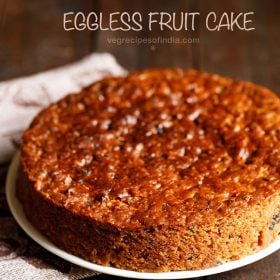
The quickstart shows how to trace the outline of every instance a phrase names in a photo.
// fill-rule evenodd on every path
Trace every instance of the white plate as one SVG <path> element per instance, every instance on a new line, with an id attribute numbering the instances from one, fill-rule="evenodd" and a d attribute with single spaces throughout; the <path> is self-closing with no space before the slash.
<path id="1" fill-rule="evenodd" d="M 27 219 L 23 211 L 21 203 L 18 200 L 15 195 L 15 189 L 16 177 L 19 160 L 19 152 L 14 157 L 9 169 L 6 182 L 6 193 L 8 204 L 14 217 L 23 230 L 35 241 L 47 250 L 64 259 L 70 262 L 85 268 L 99 272 L 124 277 L 146 279 L 181 279 L 185 278 L 199 277 L 223 272 L 235 269 L 257 261 L 271 254 L 280 248 L 280 240 L 276 241 L 268 247 L 256 253 L 238 260 L 225 263 L 219 266 L 207 269 L 188 271 L 180 271 L 156 273 L 145 273 L 121 269 L 99 265 L 90 262 L 68 253 L 57 247 L 52 243 L 34 227 Z"/>

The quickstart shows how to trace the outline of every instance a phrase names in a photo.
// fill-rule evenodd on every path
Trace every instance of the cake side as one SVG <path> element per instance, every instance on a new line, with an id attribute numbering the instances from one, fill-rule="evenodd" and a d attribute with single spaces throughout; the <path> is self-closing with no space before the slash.
<path id="1" fill-rule="evenodd" d="M 114 266 L 119 268 L 145 272 L 159 272 L 179 270 L 193 270 L 207 268 L 219 265 L 225 262 L 239 259 L 263 249 L 278 238 L 280 233 L 280 225 L 279 221 L 280 211 L 280 197 L 279 193 L 248 207 L 236 207 L 235 212 L 229 211 L 225 215 L 217 216 L 209 222 L 191 223 L 187 226 L 170 226 L 158 225 L 133 229 L 118 228 L 114 225 L 97 222 L 84 216 L 75 214 L 60 206 L 55 205 L 40 194 L 34 187 L 32 183 L 21 168 L 17 186 L 17 195 L 23 205 L 24 211 L 31 223 L 52 241 L 57 246 L 77 256 L 98 264 Z"/>

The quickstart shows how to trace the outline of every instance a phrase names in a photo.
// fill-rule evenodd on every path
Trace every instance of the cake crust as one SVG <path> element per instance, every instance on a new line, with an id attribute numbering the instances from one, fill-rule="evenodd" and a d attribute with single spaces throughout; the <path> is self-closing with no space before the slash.
<path id="1" fill-rule="evenodd" d="M 79 93 L 70 95 L 43 110 L 24 133 L 21 151 L 21 165 L 17 185 L 17 194 L 30 221 L 59 246 L 72 253 L 96 263 L 140 271 L 163 271 L 205 268 L 248 255 L 270 244 L 279 235 L 280 197 L 280 99 L 268 89 L 243 81 L 236 81 L 213 74 L 181 69 L 162 69 L 137 72 L 121 78 L 107 78 L 88 87 Z"/>

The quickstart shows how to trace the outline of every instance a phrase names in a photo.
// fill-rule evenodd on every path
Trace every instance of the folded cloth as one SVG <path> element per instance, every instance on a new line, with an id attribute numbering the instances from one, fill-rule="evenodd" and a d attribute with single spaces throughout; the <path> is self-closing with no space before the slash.
<path id="1" fill-rule="evenodd" d="M 58 100 L 67 94 L 79 91 L 83 87 L 106 76 L 117 75 L 124 75 L 126 72 L 117 62 L 113 56 L 107 53 L 96 53 L 90 55 L 75 63 L 66 66 L 51 70 L 31 76 L 3 82 L 0 83 L 0 163 L 9 161 L 15 150 L 18 145 L 22 131 L 28 126 L 35 115 L 44 107 L 49 104 Z"/>

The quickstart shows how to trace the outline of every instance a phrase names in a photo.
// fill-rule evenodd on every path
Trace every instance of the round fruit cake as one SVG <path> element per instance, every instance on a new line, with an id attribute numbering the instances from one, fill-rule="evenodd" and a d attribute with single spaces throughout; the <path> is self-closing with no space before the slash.
<path id="1" fill-rule="evenodd" d="M 163 69 L 137 72 L 124 77 L 110 77 L 97 82 L 77 93 L 69 95 L 40 112 L 28 129 L 24 132 L 17 185 L 17 195 L 29 220 L 56 245 L 73 254 L 102 265 L 109 265 L 125 269 L 150 272 L 200 269 L 213 266 L 251 254 L 267 246 L 280 235 L 280 99 L 268 89 L 243 81 L 236 81 L 213 74 L 181 69 Z"/>

